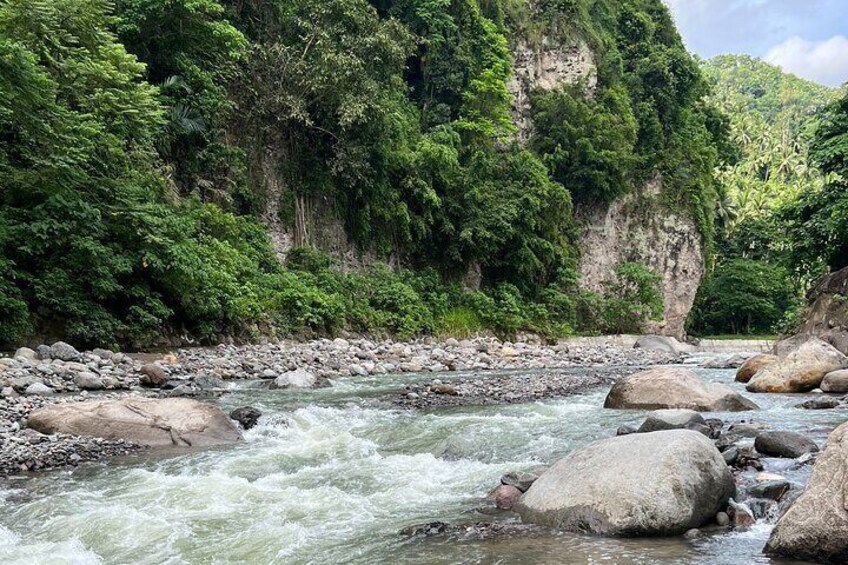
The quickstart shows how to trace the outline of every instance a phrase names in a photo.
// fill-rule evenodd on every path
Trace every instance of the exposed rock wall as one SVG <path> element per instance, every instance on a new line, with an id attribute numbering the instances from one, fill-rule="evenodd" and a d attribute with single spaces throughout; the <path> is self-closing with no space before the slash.
<path id="1" fill-rule="evenodd" d="M 805 312 L 804 321 L 798 329 L 798 333 L 817 337 L 830 344 L 843 353 L 848 354 L 848 268 L 843 269 L 829 274 L 822 278 L 807 294 L 808 305 Z"/>
<path id="2" fill-rule="evenodd" d="M 617 264 L 626 261 L 640 262 L 662 276 L 662 292 L 664 300 L 664 316 L 662 321 L 651 324 L 647 331 L 680 338 L 684 337 L 686 320 L 694 302 L 699 285 L 704 273 L 703 246 L 697 227 L 690 217 L 663 209 L 656 201 L 661 189 L 661 181 L 655 180 L 647 185 L 641 194 L 631 193 L 613 202 L 610 206 L 577 211 L 585 223 L 582 235 L 581 279 L 584 287 L 591 290 L 600 291 L 604 280 L 610 279 Z"/>

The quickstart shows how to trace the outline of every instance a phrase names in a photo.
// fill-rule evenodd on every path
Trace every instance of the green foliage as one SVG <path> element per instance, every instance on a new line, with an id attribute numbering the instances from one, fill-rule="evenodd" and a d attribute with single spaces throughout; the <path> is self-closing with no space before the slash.
<path id="1" fill-rule="evenodd" d="M 662 319 L 664 305 L 660 287 L 661 277 L 640 263 L 630 262 L 621 262 L 614 269 L 615 276 L 602 283 L 602 292 L 584 291 L 579 295 L 576 306 L 578 330 L 590 333 L 638 333 L 644 331 L 645 324 L 650 321 Z"/>
<path id="2" fill-rule="evenodd" d="M 697 317 L 693 320 L 692 332 L 709 335 L 719 333 L 758 334 L 771 332 L 776 329 L 795 296 L 794 284 L 787 269 L 759 261 L 744 259 L 733 259 L 719 266 L 699 290 L 696 309 Z"/>

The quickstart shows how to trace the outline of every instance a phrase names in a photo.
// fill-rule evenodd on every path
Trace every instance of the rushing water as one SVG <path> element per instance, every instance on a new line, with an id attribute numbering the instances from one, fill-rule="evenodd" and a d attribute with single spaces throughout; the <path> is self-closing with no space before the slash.
<path id="1" fill-rule="evenodd" d="M 30 565 L 36 563 L 171 563 L 504 563 L 716 564 L 775 563 L 760 554 L 771 527 L 760 523 L 748 532 L 716 534 L 690 542 L 681 538 L 621 540 L 539 531 L 480 540 L 434 538 L 409 540 L 397 535 L 401 527 L 437 520 L 455 523 L 516 520 L 511 514 L 483 515 L 476 510 L 504 472 L 547 465 L 576 447 L 610 435 L 623 423 L 639 423 L 643 413 L 602 409 L 606 388 L 563 399 L 519 405 L 447 409 L 418 412 L 394 409 L 385 402 L 385 395 L 412 381 L 433 377 L 409 375 L 337 380 L 333 388 L 304 392 L 256 390 L 247 385 L 219 400 L 225 409 L 251 403 L 266 415 L 239 446 L 216 450 L 135 456 L 123 460 L 84 465 L 74 470 L 8 481 L 0 487 L 0 563 Z M 715 414 L 728 422 L 747 417 L 776 428 L 803 431 L 823 443 L 828 431 L 845 420 L 843 411 L 809 411 L 793 408 L 804 396 L 759 395 L 753 398 L 764 408 L 755 414 Z M 795 481 L 806 482 L 810 467 L 792 469 L 786 461 L 768 460 L 768 466 Z M 706 377 L 731 384 L 733 371 L 701 371 Z"/>

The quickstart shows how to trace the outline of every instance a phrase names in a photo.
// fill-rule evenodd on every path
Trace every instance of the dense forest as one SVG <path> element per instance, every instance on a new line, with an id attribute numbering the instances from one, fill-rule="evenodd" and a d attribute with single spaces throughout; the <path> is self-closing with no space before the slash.
<path id="1" fill-rule="evenodd" d="M 0 340 L 11 345 L 33 335 L 63 337 L 85 344 L 150 346 L 174 335 L 203 341 L 346 331 L 407 336 L 436 332 L 462 334 L 486 329 L 507 335 L 526 330 L 552 336 L 579 331 L 632 331 L 662 310 L 657 275 L 638 263 L 621 263 L 600 294 L 579 289 L 579 206 L 609 202 L 661 177 L 663 207 L 686 210 L 695 220 L 712 267 L 693 329 L 751 331 L 773 326 L 810 276 L 845 260 L 848 240 L 831 212 L 843 205 L 845 102 L 835 106 L 817 129 L 807 123 L 835 93 L 786 76 L 756 61 L 716 60 L 703 69 L 687 52 L 662 1 L 658 0 L 11 0 L 0 5 Z M 520 40 L 531 44 L 586 42 L 594 55 L 598 85 L 574 84 L 531 92 L 532 137 L 524 144 L 517 136 L 508 81 L 514 74 L 512 48 Z M 295 224 L 307 196 L 328 198 L 351 242 L 394 263 L 349 272 L 302 240 L 281 264 L 261 220 L 271 201 L 281 221 Z M 728 276 L 775 287 L 752 289 L 775 303 L 758 318 L 715 320 L 714 289 Z M 480 290 L 464 288 L 462 278 L 475 265 L 482 275 Z M 287 187 L 282 196 L 267 189 L 268 173 Z"/>
<path id="2" fill-rule="evenodd" d="M 839 120 L 839 99 L 845 92 L 813 83 L 783 72 L 779 68 L 748 56 L 726 55 L 704 62 L 703 68 L 711 87 L 711 100 L 730 118 L 732 143 L 737 155 L 717 172 L 724 192 L 717 204 L 717 250 L 710 273 L 702 286 L 692 317 L 693 331 L 701 333 L 771 333 L 790 329 L 803 309 L 803 291 L 830 267 L 839 268 L 839 261 L 830 260 L 842 221 L 835 202 L 830 201 L 840 184 L 838 167 L 831 165 L 823 153 L 824 147 L 835 148 L 831 138 L 838 133 L 828 124 Z"/>

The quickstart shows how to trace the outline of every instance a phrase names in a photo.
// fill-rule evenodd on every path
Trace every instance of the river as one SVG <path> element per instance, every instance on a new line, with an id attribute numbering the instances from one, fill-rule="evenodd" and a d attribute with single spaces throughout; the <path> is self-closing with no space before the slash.
<path id="1" fill-rule="evenodd" d="M 302 392 L 258 390 L 249 382 L 218 400 L 226 410 L 248 404 L 258 407 L 265 416 L 240 445 L 215 450 L 137 455 L 120 460 L 85 464 L 73 470 L 52 472 L 0 482 L 0 564 L 120 563 L 161 564 L 250 563 L 306 563 L 537 564 L 541 563 L 702 564 L 781 563 L 760 554 L 772 526 L 761 522 L 748 532 L 719 533 L 698 539 L 607 539 L 537 530 L 485 539 L 430 538 L 409 540 L 397 534 L 404 526 L 437 520 L 455 523 L 482 521 L 517 522 L 512 514 L 485 515 L 476 510 L 504 472 L 529 469 L 551 463 L 576 447 L 614 434 L 620 424 L 641 422 L 642 412 L 603 410 L 606 387 L 561 399 L 526 404 L 414 411 L 395 409 L 385 399 L 409 382 L 429 380 L 431 375 L 407 375 L 336 379 L 333 387 Z M 774 428 L 803 431 L 822 444 L 828 432 L 847 418 L 838 410 L 809 411 L 793 407 L 809 395 L 748 395 L 764 408 L 757 413 L 711 414 L 728 422 L 748 418 Z M 807 482 L 810 467 L 790 468 L 790 462 L 768 458 L 766 467 L 800 483 Z M 701 376 L 731 384 L 734 371 L 697 369 Z"/>

